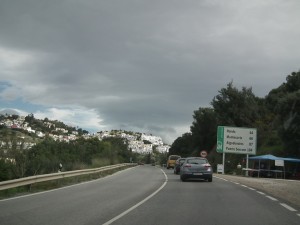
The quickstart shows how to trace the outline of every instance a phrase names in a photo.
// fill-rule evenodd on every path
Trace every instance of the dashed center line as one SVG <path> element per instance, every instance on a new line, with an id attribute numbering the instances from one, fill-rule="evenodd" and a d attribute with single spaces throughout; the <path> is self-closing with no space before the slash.
<path id="1" fill-rule="evenodd" d="M 265 195 L 265 193 L 258 191 L 256 192 L 260 194 L 262 195 Z"/>

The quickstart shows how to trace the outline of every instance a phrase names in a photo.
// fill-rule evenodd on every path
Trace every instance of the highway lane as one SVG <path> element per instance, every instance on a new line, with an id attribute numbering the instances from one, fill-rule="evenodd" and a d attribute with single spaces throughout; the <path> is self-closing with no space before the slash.
<path id="1" fill-rule="evenodd" d="M 295 212 L 286 209 L 277 201 L 268 198 L 255 190 L 220 179 L 214 178 L 212 183 L 201 181 L 197 181 L 181 182 L 178 175 L 173 174 L 172 170 L 164 170 L 168 177 L 168 185 L 156 195 L 144 204 L 113 223 L 115 225 L 141 225 L 167 225 L 165 224 L 180 225 L 184 224 L 191 225 L 269 225 L 293 225 L 300 224 L 300 216 Z"/>
<path id="2" fill-rule="evenodd" d="M 300 224 L 300 215 L 281 206 L 279 201 L 272 200 L 254 190 L 220 179 L 214 178 L 213 182 L 193 181 L 181 182 L 178 175 L 173 174 L 172 170 L 161 169 L 151 166 L 139 166 L 99 180 L 49 192 L 4 201 L 0 201 L 0 224 L 32 224 L 84 224 L 145 225 L 191 224 L 220 225 L 268 225 L 292 225 Z"/>
<path id="3" fill-rule="evenodd" d="M 34 195 L 0 201 L 0 224 L 3 225 L 31 225 L 35 224 L 40 225 L 51 225 L 56 224 L 71 225 L 81 225 L 86 224 L 97 225 L 102 224 L 141 201 L 154 192 L 165 182 L 165 177 L 161 170 L 153 167 L 140 166 L 119 172 L 113 175 L 98 180 L 48 192 L 38 194 Z"/>

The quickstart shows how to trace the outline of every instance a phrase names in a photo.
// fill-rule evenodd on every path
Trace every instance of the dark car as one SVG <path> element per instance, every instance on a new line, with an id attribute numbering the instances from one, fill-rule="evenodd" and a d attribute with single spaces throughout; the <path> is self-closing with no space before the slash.
<path id="1" fill-rule="evenodd" d="M 212 170 L 211 166 L 206 158 L 198 157 L 190 157 L 186 158 L 182 165 L 180 169 L 180 178 L 182 181 L 186 181 L 188 179 L 193 179 L 198 178 L 206 180 L 210 182 L 212 182 L 213 171 Z"/>
<path id="2" fill-rule="evenodd" d="M 185 160 L 185 158 L 180 158 L 176 160 L 174 168 L 174 174 L 179 174 L 180 170 L 180 168 L 182 164 Z"/>

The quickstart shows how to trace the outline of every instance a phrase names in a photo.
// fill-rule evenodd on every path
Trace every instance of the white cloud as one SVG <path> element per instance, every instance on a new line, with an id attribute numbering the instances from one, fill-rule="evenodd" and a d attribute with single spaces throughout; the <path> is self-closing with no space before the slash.
<path id="1" fill-rule="evenodd" d="M 9 48 L 1 47 L 0 45 L 0 68 L 5 71 L 8 71 L 12 69 L 14 70 L 19 68 L 33 61 L 33 56 L 27 52 L 18 50 L 16 50 Z"/>
<path id="2" fill-rule="evenodd" d="M 47 118 L 51 120 L 57 120 L 63 122 L 68 125 L 71 126 L 81 128 L 89 131 L 93 133 L 102 130 L 106 128 L 103 124 L 102 126 L 102 121 L 100 117 L 99 119 L 99 114 L 93 109 L 87 109 L 80 107 L 76 107 L 72 108 L 66 109 L 60 108 L 50 108 L 43 111 L 38 111 L 34 113 L 34 117 L 38 119 L 42 119 Z"/>

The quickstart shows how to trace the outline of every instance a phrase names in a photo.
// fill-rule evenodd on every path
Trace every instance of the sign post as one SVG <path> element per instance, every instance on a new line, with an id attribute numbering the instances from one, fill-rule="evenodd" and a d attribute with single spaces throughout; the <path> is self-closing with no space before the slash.
<path id="1" fill-rule="evenodd" d="M 223 164 L 218 164 L 217 167 L 217 173 L 221 173 L 224 174 Z"/>
<path id="2" fill-rule="evenodd" d="M 275 166 L 279 166 L 284 168 L 283 169 L 284 178 L 285 180 L 285 167 L 284 160 L 275 160 Z M 277 178 L 277 174 L 276 172 L 276 176 Z"/>
<path id="3" fill-rule="evenodd" d="M 249 166 L 249 154 L 247 154 L 246 157 L 246 167 L 248 170 Z M 246 172 L 246 176 L 249 176 L 249 173 L 247 169 Z"/>
<path id="4" fill-rule="evenodd" d="M 225 174 L 225 152 L 223 152 L 223 158 L 222 162 L 223 166 L 223 170 L 222 174 Z"/>

